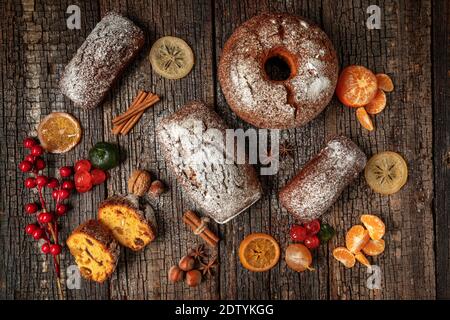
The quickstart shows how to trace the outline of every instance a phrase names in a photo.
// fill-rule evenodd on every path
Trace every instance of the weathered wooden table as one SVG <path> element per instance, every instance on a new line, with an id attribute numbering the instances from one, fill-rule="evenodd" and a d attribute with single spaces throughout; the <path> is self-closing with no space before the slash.
<path id="1" fill-rule="evenodd" d="M 16 168 L 23 155 L 22 138 L 34 133 L 39 120 L 52 111 L 66 110 L 78 117 L 84 129 L 84 137 L 78 147 L 64 155 L 50 157 L 50 175 L 57 167 L 87 156 L 88 149 L 98 140 L 118 142 L 126 154 L 126 161 L 112 172 L 107 184 L 72 199 L 73 209 L 63 221 L 63 239 L 79 222 L 95 217 L 97 204 L 108 195 L 126 192 L 126 181 L 133 168 L 146 168 L 166 182 L 171 188 L 159 201 L 151 201 L 157 212 L 160 234 L 156 242 L 139 254 L 123 250 L 118 267 L 111 280 L 101 285 L 83 281 L 79 290 L 65 290 L 66 299 L 327 299 L 450 298 L 450 248 L 449 244 L 450 176 L 449 46 L 450 6 L 449 1 L 375 1 L 381 9 L 381 30 L 366 28 L 367 8 L 374 1 L 267 1 L 188 1 L 58 1 L 9 0 L 1 2 L 1 87 L 0 96 L 3 106 L 0 110 L 1 146 L 0 276 L 0 299 L 55 299 L 57 294 L 51 260 L 40 253 L 36 243 L 24 234 L 23 227 L 32 220 L 23 213 L 23 204 L 35 198 L 23 185 L 23 176 Z M 282 131 L 282 138 L 295 146 L 294 157 L 282 160 L 279 175 L 263 177 L 265 196 L 249 210 L 226 225 L 214 227 L 223 240 L 217 250 L 220 260 L 220 269 L 212 279 L 195 289 L 167 283 L 168 267 L 200 241 L 182 223 L 181 216 L 184 209 L 195 208 L 184 195 L 166 167 L 155 139 L 155 123 L 162 117 L 175 111 L 188 100 L 200 99 L 213 106 L 230 126 L 248 128 L 227 106 L 217 80 L 217 65 L 224 43 L 238 25 L 254 15 L 267 10 L 295 13 L 307 17 L 321 25 L 336 46 L 341 66 L 360 64 L 392 76 L 397 89 L 388 96 L 388 108 L 376 118 L 376 131 L 370 133 L 358 125 L 353 111 L 342 106 L 335 98 L 319 117 L 302 128 Z M 337 237 L 314 254 L 315 272 L 293 273 L 282 260 L 271 272 L 259 274 L 251 273 L 242 268 L 237 258 L 237 248 L 244 236 L 251 232 L 266 232 L 274 235 L 283 248 L 289 243 L 288 230 L 293 220 L 279 205 L 276 193 L 311 156 L 320 150 L 327 138 L 335 134 L 345 134 L 359 144 L 368 155 L 385 150 L 397 151 L 405 157 L 409 166 L 409 181 L 400 193 L 387 197 L 374 194 L 361 177 L 347 189 L 325 217 L 338 231 Z M 63 68 L 104 13 L 112 9 L 124 13 L 146 31 L 146 47 L 113 89 L 101 108 L 90 111 L 79 110 L 58 91 L 58 81 Z M 367 211 L 380 215 L 387 224 L 386 252 L 373 261 L 381 269 L 381 289 L 370 290 L 365 284 L 370 275 L 362 265 L 348 270 L 332 258 L 330 249 L 342 244 L 345 231 Z M 153 73 L 147 57 L 152 43 L 164 34 L 184 38 L 195 51 L 196 63 L 190 75 L 180 80 L 167 80 Z M 124 110 L 140 88 L 161 94 L 162 102 L 146 114 L 130 135 L 119 138 L 111 134 L 111 118 Z M 68 30 L 66 9 L 71 3 L 81 7 L 81 30 Z M 74 262 L 67 250 L 62 257 L 63 270 Z"/>

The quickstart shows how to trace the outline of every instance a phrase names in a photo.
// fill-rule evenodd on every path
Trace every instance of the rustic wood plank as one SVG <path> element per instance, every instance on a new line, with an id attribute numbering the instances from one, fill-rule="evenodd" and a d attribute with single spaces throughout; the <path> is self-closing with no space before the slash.
<path id="1" fill-rule="evenodd" d="M 434 1 L 432 22 L 433 20 L 433 27 L 432 49 L 433 57 L 433 103 L 434 107 L 433 120 L 434 171 L 435 175 L 434 184 L 434 201 L 436 242 L 436 294 L 438 299 L 450 299 L 450 244 L 449 240 L 450 220 L 450 173 L 450 132 L 448 128 L 450 121 L 449 101 L 450 93 L 450 50 L 449 46 L 450 28 L 450 3 L 447 1 Z"/>
<path id="2" fill-rule="evenodd" d="M 386 251 L 373 262 L 381 268 L 381 290 L 369 290 L 366 286 L 366 269 L 361 266 L 345 271 L 334 259 L 330 259 L 330 299 L 388 299 L 392 298 L 415 299 L 435 298 L 433 234 L 433 220 L 431 207 L 433 184 L 432 141 L 431 78 L 430 44 L 431 6 L 430 1 L 413 2 L 409 1 L 379 1 L 382 12 L 381 30 L 368 30 L 365 25 L 367 17 L 366 10 L 371 1 L 324 1 L 323 14 L 324 24 L 338 51 L 341 65 L 362 64 L 377 72 L 387 73 L 393 78 L 396 88 L 388 97 L 388 108 L 375 119 L 376 129 L 372 134 L 361 128 L 355 118 L 354 112 L 334 101 L 326 110 L 327 136 L 337 133 L 348 135 L 361 146 L 368 156 L 388 149 L 404 155 L 409 167 L 409 181 L 401 191 L 388 197 L 377 195 L 368 188 L 363 177 L 346 191 L 332 210 L 333 221 L 338 230 L 338 235 L 333 241 L 332 246 L 344 244 L 344 232 L 352 225 L 358 223 L 360 214 L 370 212 L 380 215 L 386 223 Z"/>
<path id="3" fill-rule="evenodd" d="M 314 255 L 317 272 L 297 274 L 289 270 L 283 260 L 269 272 L 260 274 L 249 272 L 242 267 L 237 256 L 237 248 L 244 237 L 250 233 L 257 232 L 264 232 L 274 235 L 284 250 L 289 242 L 289 229 L 294 220 L 285 210 L 280 208 L 277 195 L 278 191 L 301 167 L 307 160 L 320 150 L 325 138 L 325 132 L 324 113 L 312 122 L 301 128 L 281 131 L 281 141 L 290 143 L 294 147 L 295 151 L 292 158 L 282 159 L 278 175 L 261 177 L 264 190 L 264 196 L 258 203 L 222 228 L 225 239 L 221 246 L 222 267 L 221 278 L 221 298 L 234 299 L 326 299 L 328 295 L 327 248 L 322 248 Z M 320 3 L 312 1 L 302 3 L 286 1 L 231 1 L 216 1 L 216 61 L 218 62 L 224 44 L 235 28 L 251 17 L 264 11 L 285 12 L 295 13 L 306 17 L 321 24 Z M 232 127 L 239 128 L 247 128 L 251 127 L 236 116 L 228 106 L 218 85 L 217 90 L 217 109 Z"/>
<path id="4" fill-rule="evenodd" d="M 66 10 L 71 2 L 39 3 L 31 0 L 2 2 L 1 8 L 7 18 L 2 20 L 2 37 L 5 48 L 2 52 L 2 91 L 4 107 L 2 111 L 2 144 L 6 146 L 5 157 L 2 156 L 2 185 L 9 186 L 2 194 L 1 234 L 2 240 L 2 270 L 8 270 L 2 276 L 1 287 L 8 298 L 23 299 L 49 299 L 58 297 L 51 259 L 44 256 L 35 242 L 25 236 L 23 230 L 26 224 L 32 221 L 32 217 L 26 217 L 22 210 L 26 201 L 36 201 L 37 196 L 23 188 L 24 175 L 18 173 L 16 165 L 25 155 L 22 145 L 22 139 L 27 136 L 36 134 L 36 126 L 43 117 L 52 111 L 66 111 L 72 113 L 81 121 L 84 131 L 84 138 L 79 146 L 63 156 L 45 155 L 49 162 L 48 174 L 55 174 L 55 169 L 64 164 L 71 164 L 76 160 L 86 156 L 86 151 L 94 140 L 101 139 L 103 130 L 101 109 L 96 110 L 89 114 L 74 107 L 58 90 L 58 80 L 63 68 L 98 20 L 98 8 L 95 3 L 80 4 L 82 15 L 82 30 L 69 30 L 66 26 Z M 92 193 L 70 198 L 74 208 L 62 221 L 61 239 L 65 239 L 73 227 L 94 213 L 93 204 L 105 195 L 104 188 L 97 188 Z M 107 298 L 107 288 L 86 283 L 80 290 L 70 290 L 66 292 L 67 298 Z M 74 263 L 67 252 L 61 257 L 62 272 L 64 277 L 68 265 Z"/>
<path id="5" fill-rule="evenodd" d="M 148 246 L 144 252 L 134 253 L 124 250 L 116 272 L 112 278 L 110 286 L 112 299 L 212 299 L 218 297 L 218 283 L 216 278 L 209 280 L 198 288 L 190 289 L 183 283 L 173 284 L 167 283 L 167 270 L 200 241 L 182 222 L 181 217 L 184 210 L 195 208 L 183 195 L 172 175 L 167 170 L 155 138 L 155 126 L 161 118 L 173 112 L 180 106 L 193 99 L 202 100 L 211 105 L 214 100 L 212 49 L 212 21 L 211 6 L 208 1 L 142 1 L 138 2 L 114 1 L 100 1 L 101 13 L 111 10 L 120 10 L 145 30 L 146 36 L 146 45 L 139 57 L 111 94 L 111 98 L 104 105 L 104 140 L 118 142 L 126 154 L 126 160 L 114 173 L 108 185 L 108 195 L 126 192 L 126 182 L 133 169 L 140 168 L 150 170 L 153 177 L 162 179 L 169 186 L 170 191 L 161 197 L 160 201 L 149 200 L 156 211 L 160 234 L 155 242 Z M 194 51 L 196 63 L 192 72 L 185 78 L 178 80 L 167 80 L 152 71 L 148 56 L 151 44 L 159 38 L 168 35 L 176 36 L 185 40 Z M 161 96 L 161 102 L 147 112 L 129 135 L 124 137 L 116 137 L 110 134 L 112 117 L 124 110 L 140 88 L 156 93 Z"/>

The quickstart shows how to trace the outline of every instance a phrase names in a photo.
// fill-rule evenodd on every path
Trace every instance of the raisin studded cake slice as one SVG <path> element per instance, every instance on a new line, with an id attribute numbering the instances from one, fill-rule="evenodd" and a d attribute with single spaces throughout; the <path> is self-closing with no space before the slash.
<path id="1" fill-rule="evenodd" d="M 106 280 L 114 271 L 116 267 L 120 251 L 120 247 L 108 229 L 96 220 L 89 220 L 76 228 L 68 238 L 66 243 L 78 266 L 82 276 L 86 278 L 100 283 Z"/>
<path id="2" fill-rule="evenodd" d="M 139 251 L 156 238 L 156 226 L 153 215 L 153 209 L 148 205 L 144 208 L 145 212 L 140 208 L 138 198 L 133 196 L 126 197 L 117 195 L 104 200 L 100 205 L 98 211 L 98 220 L 109 229 L 120 244 L 135 251 Z M 149 217 L 150 222 L 145 218 L 146 213 Z"/>

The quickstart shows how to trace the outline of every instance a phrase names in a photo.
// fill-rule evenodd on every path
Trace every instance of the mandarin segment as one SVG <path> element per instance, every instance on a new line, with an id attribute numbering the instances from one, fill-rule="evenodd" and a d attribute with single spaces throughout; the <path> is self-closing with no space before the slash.
<path id="1" fill-rule="evenodd" d="M 385 241 L 382 239 L 378 240 L 369 240 L 362 250 L 366 255 L 371 256 L 376 256 L 384 252 L 385 248 Z"/>
<path id="2" fill-rule="evenodd" d="M 280 256 L 280 249 L 278 244 L 272 236 L 262 233 L 254 233 L 247 236 L 241 243 L 239 249 L 239 257 L 242 264 L 248 270 L 255 272 L 261 272 L 266 271 L 274 267 L 278 261 Z"/>
<path id="3" fill-rule="evenodd" d="M 349 229 L 346 235 L 345 240 L 347 249 L 351 251 L 353 253 L 359 252 L 367 243 L 370 239 L 370 237 L 368 231 L 361 225 L 355 225 Z"/>
<path id="4" fill-rule="evenodd" d="M 365 110 L 370 114 L 374 115 L 379 113 L 383 111 L 385 109 L 386 105 L 386 95 L 383 90 L 378 89 L 377 93 L 373 99 L 365 106 Z"/>
<path id="5" fill-rule="evenodd" d="M 374 215 L 367 214 L 363 214 L 360 219 L 363 224 L 368 231 L 369 235 L 372 240 L 379 240 L 384 236 L 385 232 L 385 225 L 382 220 L 378 217 Z"/>
<path id="6" fill-rule="evenodd" d="M 367 258 L 363 253 L 359 252 L 355 254 L 355 259 L 365 266 L 368 267 L 372 266 L 371 265 Z"/>
<path id="7" fill-rule="evenodd" d="M 376 75 L 377 80 L 378 88 L 384 91 L 385 92 L 392 92 L 394 89 L 394 85 L 392 80 L 388 75 L 379 73 L 381 74 L 379 74 Z"/>
<path id="8" fill-rule="evenodd" d="M 336 90 L 336 95 L 343 104 L 350 107 L 362 107 L 368 104 L 375 96 L 378 88 L 377 79 L 371 71 L 363 66 L 352 65 L 343 69 L 338 80 Z"/>
<path id="9" fill-rule="evenodd" d="M 374 130 L 374 126 L 371 118 L 367 112 L 364 107 L 361 107 L 356 110 L 356 115 L 358 120 L 362 126 L 366 129 L 370 131 L 372 131 Z"/>
<path id="10" fill-rule="evenodd" d="M 354 255 L 348 249 L 344 247 L 338 247 L 333 250 L 333 255 L 335 259 L 342 263 L 345 267 L 350 268 L 352 268 L 355 264 L 356 260 Z"/>

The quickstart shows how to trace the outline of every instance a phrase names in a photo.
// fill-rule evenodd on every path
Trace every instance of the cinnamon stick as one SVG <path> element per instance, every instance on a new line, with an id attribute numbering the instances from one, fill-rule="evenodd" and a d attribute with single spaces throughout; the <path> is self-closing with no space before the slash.
<path id="1" fill-rule="evenodd" d="M 135 115 L 141 111 L 145 110 L 150 106 L 160 100 L 158 96 L 151 93 L 149 93 L 144 99 L 140 101 L 132 108 L 131 107 L 124 113 L 114 118 L 113 121 L 114 124 L 117 124 Z"/>
<path id="2" fill-rule="evenodd" d="M 193 211 L 189 210 L 185 212 L 183 216 L 183 220 L 186 224 L 190 226 L 193 232 L 194 231 L 196 230 L 204 223 Z M 198 234 L 208 245 L 215 248 L 220 240 L 217 235 L 216 235 L 206 226 L 205 226 L 202 232 Z"/>
<path id="3" fill-rule="evenodd" d="M 159 101 L 159 97 L 155 95 L 147 99 L 143 102 L 147 105 L 146 106 L 143 110 L 138 113 L 137 113 L 130 118 L 125 126 L 121 131 L 121 134 L 125 135 L 129 133 L 136 123 L 139 121 L 146 109 L 150 108 L 152 105 Z M 137 106 L 136 109 L 138 108 Z"/>
<path id="4" fill-rule="evenodd" d="M 134 108 L 140 103 L 147 97 L 147 92 L 143 91 L 144 90 L 139 90 L 138 94 L 132 102 L 129 108 L 127 109 L 129 110 Z M 112 133 L 115 134 L 119 134 L 122 129 L 125 125 L 125 123 L 122 125 L 120 125 L 113 128 Z M 113 119 L 113 124 L 115 124 L 114 121 Z"/>

